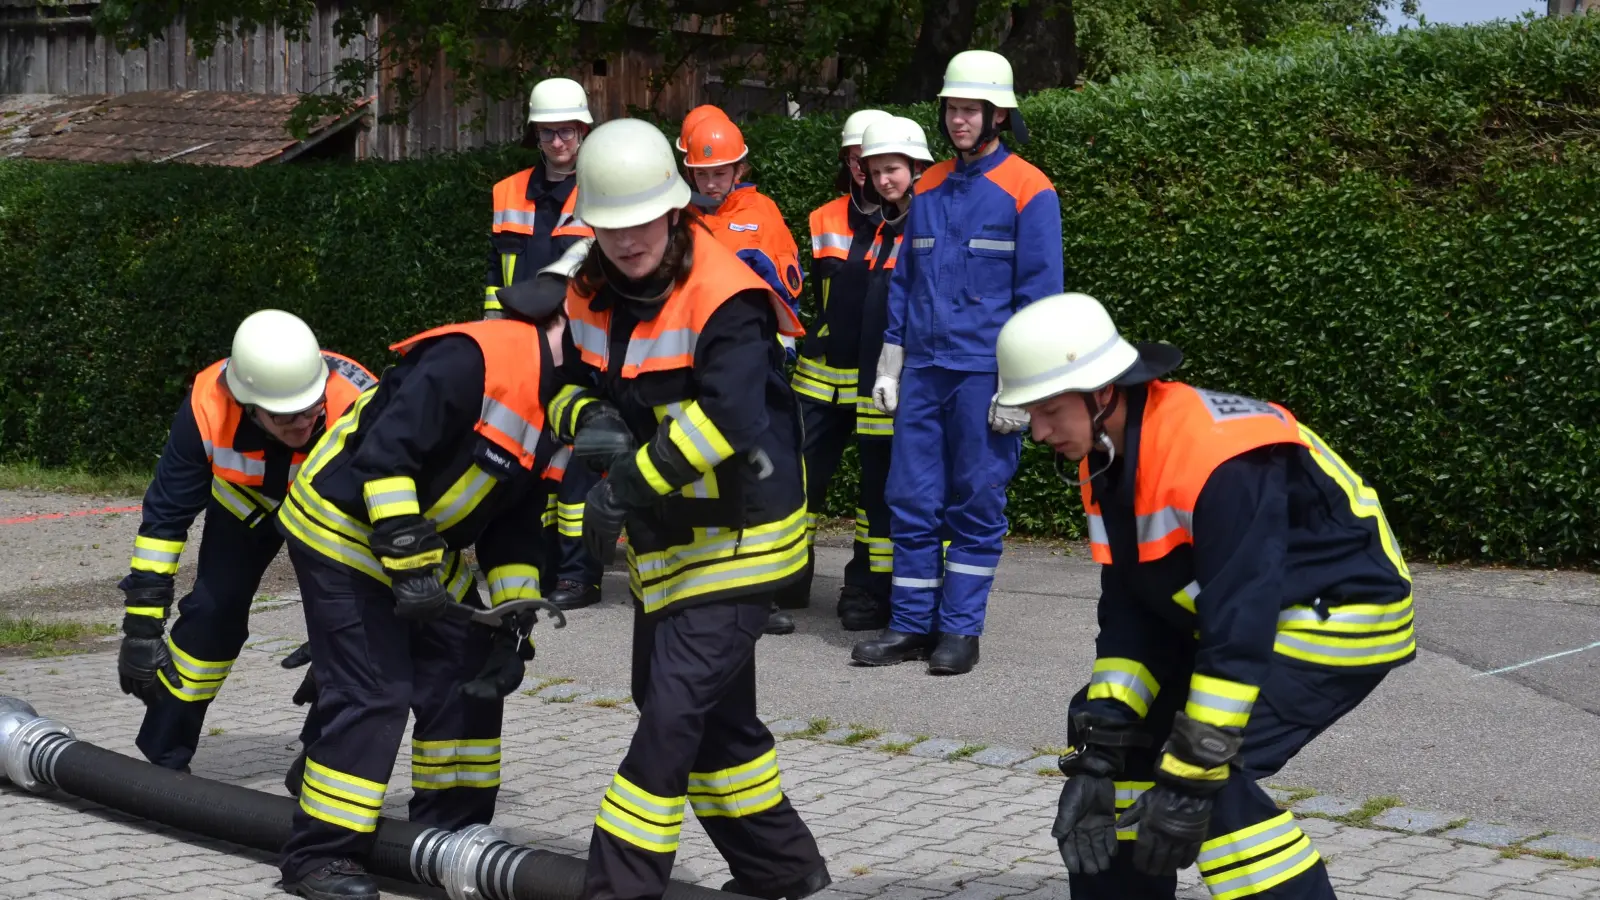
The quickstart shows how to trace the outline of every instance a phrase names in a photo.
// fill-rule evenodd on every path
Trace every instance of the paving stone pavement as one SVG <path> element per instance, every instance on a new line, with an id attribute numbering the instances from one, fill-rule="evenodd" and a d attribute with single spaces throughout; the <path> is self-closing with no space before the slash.
<path id="1" fill-rule="evenodd" d="M 817 900 L 976 900 L 1065 898 L 1068 884 L 1049 830 L 1061 781 L 1036 771 L 1050 760 L 1026 752 L 929 742 L 923 752 L 891 752 L 916 737 L 816 731 L 800 720 L 773 720 L 774 730 L 794 734 L 779 744 L 785 789 L 820 841 L 836 883 Z M 150 825 L 131 816 L 59 794 L 37 796 L 0 785 L 0 898 L 111 900 L 184 896 L 220 899 L 281 897 L 271 856 Z M 1356 827 L 1321 818 L 1300 819 L 1328 863 L 1339 896 L 1351 900 L 1538 900 L 1600 897 L 1600 869 L 1432 836 L 1448 826 L 1468 840 L 1552 840 L 1540 834 L 1433 821 L 1422 811 L 1389 810 L 1392 830 Z M 629 742 L 636 715 L 627 699 L 591 692 L 579 685 L 530 682 L 507 703 L 504 778 L 497 821 L 514 841 L 579 856 L 585 853 L 597 804 Z M 282 774 L 296 754 L 301 712 L 286 702 L 301 677 L 275 665 L 297 642 L 268 638 L 255 641 L 243 655 L 213 708 L 193 767 L 195 774 L 280 794 Z M 142 707 L 117 690 L 112 654 L 96 653 L 47 659 L 0 659 L 0 694 L 21 697 L 98 746 L 136 756 L 133 741 Z M 675 878 L 715 886 L 728 877 L 725 865 L 691 816 L 686 822 Z M 410 792 L 407 760 L 402 756 L 390 785 L 387 813 L 402 818 Z M 400 883 L 385 883 L 385 896 L 435 898 L 443 893 Z M 1208 897 L 1193 869 L 1180 875 L 1180 899 Z M 1577 844 L 1548 851 L 1583 852 Z"/>

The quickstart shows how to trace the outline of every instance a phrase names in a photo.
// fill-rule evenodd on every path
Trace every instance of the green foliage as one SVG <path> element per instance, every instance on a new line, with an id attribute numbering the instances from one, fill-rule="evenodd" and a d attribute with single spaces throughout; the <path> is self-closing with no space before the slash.
<path id="1" fill-rule="evenodd" d="M 1600 564 L 1600 477 L 1593 472 L 1600 438 L 1600 110 L 1600 18 L 1576 17 L 1492 28 L 1430 29 L 1382 37 L 1345 37 L 1232 55 L 1207 68 L 1146 74 L 1024 101 L 1033 140 L 1022 152 L 1052 176 L 1062 197 L 1067 287 L 1101 297 L 1130 338 L 1169 340 L 1187 352 L 1182 380 L 1280 401 L 1326 438 L 1379 493 L 1408 555 L 1538 564 Z M 513 150 L 412 163 L 235 171 L 0 163 L 0 344 L 0 454 L 57 465 L 149 465 L 188 377 L 226 352 L 234 324 L 251 310 L 272 304 L 305 315 L 327 345 L 379 369 L 393 361 L 386 344 L 442 321 L 476 317 L 484 265 L 489 184 L 530 161 Z M 830 197 L 839 117 L 758 120 L 747 128 L 759 182 L 803 240 L 806 212 Z M 1010 495 L 1014 529 L 1079 537 L 1082 517 L 1075 491 L 1056 478 L 1048 450 L 1028 444 Z M 832 495 L 834 515 L 851 513 L 849 465 Z M 909 109 L 938 141 L 929 103 Z"/>

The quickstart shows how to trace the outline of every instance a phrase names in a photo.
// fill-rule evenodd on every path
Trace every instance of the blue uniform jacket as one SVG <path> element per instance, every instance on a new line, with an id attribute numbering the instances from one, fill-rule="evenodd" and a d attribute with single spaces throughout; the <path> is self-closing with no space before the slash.
<path id="1" fill-rule="evenodd" d="M 996 372 L 995 348 L 999 330 L 1015 311 L 1034 301 L 1063 291 L 1062 230 L 1058 194 L 1045 174 L 1002 146 L 975 162 L 948 160 L 931 167 L 918 181 L 888 299 L 888 323 L 883 342 L 903 346 L 907 367 L 936 366 L 957 371 Z"/>

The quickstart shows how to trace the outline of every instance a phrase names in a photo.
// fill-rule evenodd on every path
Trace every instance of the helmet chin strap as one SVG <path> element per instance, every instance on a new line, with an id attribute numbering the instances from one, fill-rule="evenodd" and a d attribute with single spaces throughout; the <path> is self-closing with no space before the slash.
<path id="1" fill-rule="evenodd" d="M 1081 480 L 1068 477 L 1060 465 L 1062 457 L 1058 454 L 1054 458 L 1056 475 L 1064 482 L 1073 487 L 1080 487 L 1091 482 L 1107 471 L 1116 460 L 1115 446 L 1104 428 L 1104 421 L 1115 411 L 1120 399 L 1120 391 L 1114 391 L 1110 403 L 1101 409 L 1094 397 L 1093 393 L 1087 392 L 1080 394 L 1091 420 L 1091 430 L 1093 442 L 1107 454 L 1107 463 L 1096 471 L 1091 471 L 1089 477 Z"/>

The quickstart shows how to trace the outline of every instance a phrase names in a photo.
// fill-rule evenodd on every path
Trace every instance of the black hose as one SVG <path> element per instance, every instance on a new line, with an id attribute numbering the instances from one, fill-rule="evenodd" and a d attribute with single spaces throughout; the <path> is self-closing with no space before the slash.
<path id="1" fill-rule="evenodd" d="M 64 732 L 31 736 L 26 765 L 33 778 L 78 797 L 181 830 L 271 853 L 279 853 L 290 836 L 297 800 L 162 768 L 76 739 Z M 581 893 L 587 864 L 576 858 L 512 844 L 485 836 L 471 828 L 456 833 L 384 817 L 375 832 L 376 843 L 364 862 L 372 874 L 449 889 L 448 881 L 474 886 L 486 900 L 577 900 Z M 666 900 L 729 900 L 729 893 L 673 881 L 665 893 Z M 4 751 L 7 735 L 0 732 L 0 751 Z"/>

